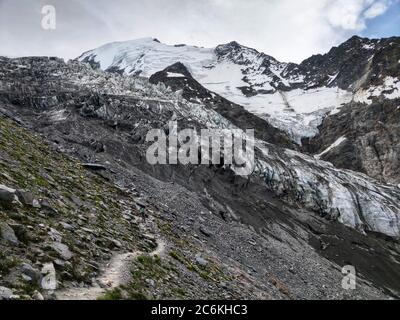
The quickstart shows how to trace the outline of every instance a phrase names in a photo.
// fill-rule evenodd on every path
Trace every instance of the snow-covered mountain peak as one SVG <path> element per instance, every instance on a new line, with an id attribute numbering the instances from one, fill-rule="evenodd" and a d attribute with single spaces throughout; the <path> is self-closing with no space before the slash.
<path id="1" fill-rule="evenodd" d="M 299 64 L 281 62 L 266 54 L 233 41 L 213 48 L 202 48 L 186 45 L 166 45 L 153 38 L 145 38 L 131 41 L 111 43 L 85 53 L 77 59 L 108 71 L 129 75 L 138 75 L 149 78 L 154 74 L 178 62 L 182 63 L 196 80 L 207 89 L 214 92 L 231 101 L 244 107 L 249 111 L 266 120 L 276 127 L 289 133 L 293 140 L 300 144 L 303 138 L 312 137 L 318 133 L 318 127 L 325 116 L 336 112 L 345 104 L 354 101 L 370 104 L 374 99 L 384 95 L 384 98 L 394 99 L 400 95 L 399 69 L 398 58 L 394 61 L 400 47 L 400 38 L 375 40 L 353 37 L 341 45 L 333 48 L 326 55 L 315 55 Z"/>
<path id="2" fill-rule="evenodd" d="M 107 44 L 98 48 L 87 52 L 78 58 L 78 60 L 96 65 L 105 70 L 115 71 L 129 75 L 137 75 L 149 77 L 153 74 L 177 62 L 181 62 L 197 69 L 201 69 L 207 62 L 215 59 L 212 49 L 207 49 L 184 45 L 166 45 L 153 38 L 144 38 L 123 42 L 118 42 Z"/>
<path id="3" fill-rule="evenodd" d="M 226 44 L 218 45 L 215 49 L 216 56 L 220 59 L 230 59 L 231 61 L 239 64 L 248 65 L 254 62 L 254 60 L 260 57 L 260 53 L 257 50 L 243 46 L 235 41 Z"/>
<path id="4" fill-rule="evenodd" d="M 228 59 L 235 63 L 242 65 L 252 65 L 256 63 L 261 60 L 264 67 L 269 67 L 270 63 L 275 64 L 282 64 L 271 56 L 267 55 L 252 48 L 244 46 L 235 41 L 233 41 L 226 44 L 219 45 L 215 48 L 215 52 L 218 58 L 222 60 L 224 59 Z"/>

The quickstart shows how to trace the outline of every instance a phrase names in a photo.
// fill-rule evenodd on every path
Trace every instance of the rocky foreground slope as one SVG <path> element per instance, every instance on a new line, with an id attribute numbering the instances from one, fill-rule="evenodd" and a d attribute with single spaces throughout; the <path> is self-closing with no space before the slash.
<path id="1" fill-rule="evenodd" d="M 95 166 L 85 165 L 63 154 L 56 145 L 50 144 L 41 137 L 22 128 L 12 120 L 2 117 L 0 121 L 0 163 L 1 167 L 0 186 L 0 299 L 78 299 L 115 298 L 122 297 L 122 292 L 117 288 L 111 291 L 111 283 L 96 281 L 107 269 L 107 264 L 121 253 L 136 253 L 134 261 L 128 261 L 118 271 L 126 269 L 134 275 L 123 293 L 125 298 L 137 299 L 158 298 L 263 298 L 263 291 L 274 292 L 273 285 L 268 289 L 246 288 L 249 284 L 239 279 L 240 271 L 228 271 L 217 256 L 205 255 L 201 245 L 188 242 L 185 237 L 172 234 L 171 225 L 167 213 L 162 213 L 169 208 L 153 201 L 148 202 L 145 190 L 133 187 L 134 178 L 128 190 L 111 183 L 107 177 L 87 169 Z M 149 255 L 164 239 L 169 239 L 168 252 L 162 257 Z M 146 208 L 148 216 L 144 222 L 140 208 Z M 89 295 L 94 287 L 99 296 Z"/>
<path id="2" fill-rule="evenodd" d="M 6 195 L 1 211 L 1 252 L 8 252 L 0 261 L 2 267 L 0 281 L 2 297 L 39 298 L 75 297 L 75 292 L 105 286 L 106 298 L 258 298 L 284 299 L 385 298 L 399 296 L 400 259 L 398 242 L 400 190 L 355 172 L 337 169 L 330 164 L 279 146 L 288 140 L 267 143 L 269 130 L 259 131 L 256 151 L 257 169 L 249 179 L 237 176 L 234 168 L 222 166 L 149 166 L 144 157 L 148 144 L 143 140 L 150 128 L 165 128 L 169 120 L 175 119 L 181 128 L 246 128 L 246 121 L 255 121 L 251 114 L 235 105 L 241 121 L 234 120 L 227 110 L 226 101 L 214 94 L 213 98 L 223 101 L 222 105 L 187 96 L 180 89 L 176 92 L 162 83 L 153 86 L 147 79 L 104 72 L 76 61 L 66 62 L 56 58 L 0 58 L 1 164 L 2 195 Z M 132 272 L 116 286 L 102 282 L 107 259 L 133 253 L 125 268 Z M 341 268 L 346 265 L 354 265 L 358 273 L 357 290 L 343 290 Z M 20 191 L 24 189 L 33 201 L 25 204 Z M 166 247 L 155 256 L 147 254 L 155 251 L 161 242 Z"/>

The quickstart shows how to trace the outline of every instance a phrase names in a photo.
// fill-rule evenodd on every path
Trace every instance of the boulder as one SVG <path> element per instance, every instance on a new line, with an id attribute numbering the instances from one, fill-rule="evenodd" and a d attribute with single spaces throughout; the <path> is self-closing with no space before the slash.
<path id="1" fill-rule="evenodd" d="M 21 267 L 20 267 L 22 273 L 30 278 L 31 278 L 33 283 L 37 283 L 39 284 L 42 277 L 42 276 L 39 270 L 36 269 L 29 264 L 27 263 L 22 263 Z"/>
<path id="2" fill-rule="evenodd" d="M 62 243 L 58 242 L 54 242 L 51 246 L 51 248 L 55 250 L 60 256 L 62 259 L 66 260 L 70 260 L 73 256 L 73 254 L 68 247 L 68 246 Z"/>
<path id="3" fill-rule="evenodd" d="M 199 229 L 201 233 L 207 237 L 211 237 L 212 235 L 211 231 L 205 227 L 203 226 L 202 225 Z"/>
<path id="4" fill-rule="evenodd" d="M 143 209 L 145 209 L 147 206 L 146 202 L 144 200 L 140 199 L 135 199 L 136 206 L 138 210 Z"/>
<path id="5" fill-rule="evenodd" d="M 115 239 L 112 240 L 112 241 L 115 246 L 116 247 L 121 248 L 122 247 L 122 243 L 119 241 Z"/>
<path id="6" fill-rule="evenodd" d="M 206 266 L 208 263 L 201 255 L 200 253 L 196 255 L 195 260 L 198 265 L 202 266 Z"/>
<path id="7" fill-rule="evenodd" d="M 1 205 L 6 208 L 11 208 L 14 202 L 18 199 L 16 195 L 16 190 L 8 187 L 4 185 L 0 185 L 0 205 Z"/>
<path id="8" fill-rule="evenodd" d="M 8 300 L 12 299 L 14 295 L 12 290 L 6 287 L 4 287 L 0 286 L 0 300 Z"/>
<path id="9" fill-rule="evenodd" d="M 70 230 L 68 231 L 74 230 L 74 226 L 72 226 L 72 225 L 65 222 L 60 222 L 60 225 L 66 230 Z"/>
<path id="10" fill-rule="evenodd" d="M 0 234 L 1 238 L 10 244 L 14 245 L 18 245 L 19 243 L 19 241 L 15 234 L 13 229 L 6 223 L 0 223 Z"/>
<path id="11" fill-rule="evenodd" d="M 153 279 L 145 279 L 146 284 L 150 287 L 154 287 L 155 283 Z"/>
<path id="12" fill-rule="evenodd" d="M 35 199 L 35 197 L 33 193 L 22 190 L 17 190 L 16 192 L 16 196 L 17 194 L 19 200 L 23 205 L 38 208 L 40 207 L 40 205 L 37 199 Z"/>
<path id="13" fill-rule="evenodd" d="M 43 301 L 44 299 L 43 295 L 38 291 L 36 289 L 32 295 L 32 297 L 34 300 Z"/>
<path id="14" fill-rule="evenodd" d="M 53 215 L 57 215 L 58 213 L 58 211 L 54 208 L 52 206 L 48 200 L 47 199 L 43 199 L 40 201 L 40 205 L 48 214 Z"/>
<path id="15" fill-rule="evenodd" d="M 25 225 L 16 223 L 11 223 L 13 224 L 9 224 L 9 225 L 13 230 L 19 242 L 26 243 L 27 243 L 31 240 L 32 234 L 30 233 Z"/>

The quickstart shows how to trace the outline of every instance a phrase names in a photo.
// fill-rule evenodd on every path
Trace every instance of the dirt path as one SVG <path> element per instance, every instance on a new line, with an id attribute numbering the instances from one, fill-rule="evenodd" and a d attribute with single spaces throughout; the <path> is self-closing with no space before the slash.
<path id="1" fill-rule="evenodd" d="M 144 253 L 140 251 L 134 251 L 136 252 L 115 255 L 105 267 L 100 275 L 96 280 L 96 284 L 90 287 L 78 288 L 71 288 L 59 290 L 56 294 L 56 298 L 59 300 L 96 300 L 108 291 L 130 282 L 131 277 L 130 270 L 133 262 L 136 258 Z M 152 257 L 156 255 L 161 256 L 165 249 L 165 243 L 159 239 L 157 242 L 157 247 L 153 252 L 149 253 Z"/>

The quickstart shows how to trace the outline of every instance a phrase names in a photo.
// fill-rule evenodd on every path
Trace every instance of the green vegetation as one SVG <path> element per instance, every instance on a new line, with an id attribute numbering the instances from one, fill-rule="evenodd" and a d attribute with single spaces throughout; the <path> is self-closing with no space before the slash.
<path id="1" fill-rule="evenodd" d="M 135 212 L 134 200 L 110 182 L 86 169 L 75 160 L 56 150 L 38 135 L 23 128 L 8 118 L 0 117 L 0 183 L 14 189 L 24 189 L 33 195 L 36 200 L 45 199 L 48 205 L 37 208 L 27 205 L 17 205 L 6 208 L 0 208 L 0 222 L 18 226 L 17 234 L 20 244 L 11 248 L 6 242 L 0 240 L 0 286 L 7 275 L 21 263 L 26 262 L 32 265 L 38 262 L 45 263 L 59 258 L 59 254 L 48 246 L 58 238 L 53 234 L 60 234 L 62 241 L 74 254 L 68 265 L 64 266 L 65 272 L 57 272 L 58 281 L 70 280 L 90 282 L 92 273 L 96 270 L 91 261 L 97 261 L 103 254 L 105 259 L 109 259 L 108 252 L 116 246 L 111 239 L 117 239 L 122 245 L 121 249 L 132 250 L 140 241 L 138 226 L 123 218 L 123 212 L 128 208 Z M 16 284 L 14 288 L 19 295 L 30 294 L 37 288 L 21 280 L 21 284 Z M 115 297 L 116 292 L 110 296 Z"/>
<path id="2" fill-rule="evenodd" d="M 170 239 L 175 245 L 177 250 L 170 251 L 169 255 L 175 260 L 182 264 L 190 271 L 197 273 L 201 277 L 206 280 L 211 282 L 218 283 L 222 281 L 229 281 L 234 280 L 219 268 L 219 267 L 216 263 L 212 261 L 208 261 L 207 266 L 201 266 L 196 263 L 193 258 L 193 253 L 201 251 L 199 248 L 197 248 L 186 239 L 182 236 L 174 232 L 171 225 L 167 223 L 159 224 L 159 228 L 163 235 Z M 191 255 L 189 257 L 184 254 L 186 253 Z"/>
<path id="3" fill-rule="evenodd" d="M 4 252 L 0 252 L 0 274 L 6 275 L 7 274 L 8 274 L 11 269 L 19 265 L 20 263 L 20 261 L 16 258 L 11 256 Z"/>
<path id="4" fill-rule="evenodd" d="M 101 297 L 97 300 L 122 300 L 123 298 L 123 296 L 121 290 L 122 289 L 116 288 L 115 289 L 108 291 Z"/>

